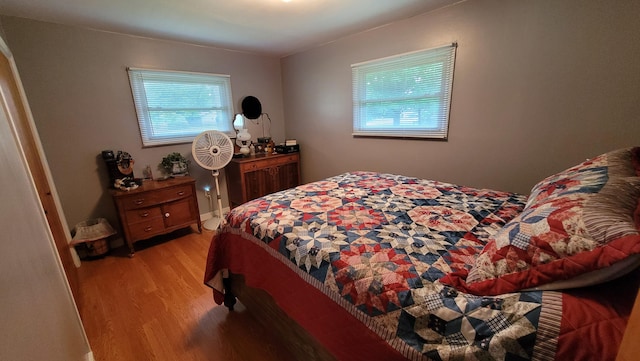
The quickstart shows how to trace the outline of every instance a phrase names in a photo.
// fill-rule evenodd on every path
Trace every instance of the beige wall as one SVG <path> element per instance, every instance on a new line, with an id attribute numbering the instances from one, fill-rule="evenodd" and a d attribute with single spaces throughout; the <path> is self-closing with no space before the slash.
<path id="1" fill-rule="evenodd" d="M 640 40 L 639 1 L 549 0 L 524 1 L 504 0 L 472 0 L 373 30 L 347 37 L 330 44 L 282 59 L 283 85 L 287 136 L 297 138 L 301 146 L 303 181 L 310 181 L 351 170 L 371 170 L 404 174 L 474 186 L 515 191 L 527 193 L 536 181 L 594 155 L 616 148 L 640 144 Z M 405 52 L 442 45 L 458 41 L 448 141 L 432 141 L 352 138 L 351 64 Z"/>
<path id="2" fill-rule="evenodd" d="M 83 220 L 96 217 L 107 217 L 114 225 L 118 224 L 114 206 L 107 192 L 108 174 L 99 153 L 106 149 L 128 151 L 135 159 L 134 174 L 141 177 L 143 167 L 150 164 L 156 176 L 160 175 L 156 168 L 162 157 L 171 152 L 178 151 L 192 160 L 190 144 L 148 148 L 142 148 L 126 67 L 136 67 L 230 74 L 234 101 L 237 112 L 242 98 L 252 94 L 261 100 L 264 112 L 269 113 L 273 122 L 271 132 L 275 140 L 284 140 L 284 126 L 279 59 L 273 57 L 97 31 L 23 19 L 3 16 L 1 20 L 8 43 L 13 52 L 60 197 L 70 227 Z M 198 195 L 201 214 L 208 212 L 209 206 L 202 190 L 205 185 L 213 185 L 211 174 L 192 162 L 190 172 L 197 179 Z M 251 125 L 250 132 L 256 137 L 261 135 L 261 128 Z M 222 193 L 227 194 L 223 172 L 221 181 Z M 225 207 L 228 199 L 224 196 Z"/>

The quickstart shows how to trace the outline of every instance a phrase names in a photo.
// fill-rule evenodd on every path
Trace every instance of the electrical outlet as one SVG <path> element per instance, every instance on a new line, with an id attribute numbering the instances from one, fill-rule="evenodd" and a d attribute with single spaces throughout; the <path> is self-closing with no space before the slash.
<path id="1" fill-rule="evenodd" d="M 205 190 L 204 193 L 205 193 L 205 197 L 210 198 L 211 196 L 211 194 L 210 190 Z"/>

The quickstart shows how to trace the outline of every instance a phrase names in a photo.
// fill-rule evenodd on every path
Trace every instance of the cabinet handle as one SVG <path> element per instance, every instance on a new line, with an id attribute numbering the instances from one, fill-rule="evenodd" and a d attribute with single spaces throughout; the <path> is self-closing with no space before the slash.
<path id="1" fill-rule="evenodd" d="M 167 212 L 164 214 L 165 218 L 169 218 L 170 217 L 170 213 L 168 212 Z"/>
<path id="2" fill-rule="evenodd" d="M 185 192 L 184 191 L 180 191 L 176 193 L 178 194 L 176 195 L 181 196 L 185 194 Z"/>
<path id="3" fill-rule="evenodd" d="M 140 217 L 148 217 L 149 215 L 149 213 L 147 212 L 142 212 L 144 213 L 140 213 Z"/>
<path id="4" fill-rule="evenodd" d="M 137 205 L 140 205 L 144 203 L 144 199 L 138 199 L 133 202 Z"/>
<path id="5" fill-rule="evenodd" d="M 147 227 L 143 230 L 146 232 L 150 232 L 152 229 L 152 227 L 150 226 Z"/>

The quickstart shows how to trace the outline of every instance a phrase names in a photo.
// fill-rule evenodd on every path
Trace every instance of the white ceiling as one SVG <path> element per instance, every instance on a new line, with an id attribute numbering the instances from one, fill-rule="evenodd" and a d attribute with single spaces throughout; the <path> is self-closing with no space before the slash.
<path id="1" fill-rule="evenodd" d="M 167 39 L 198 44 L 283 56 L 308 49 L 354 33 L 391 23 L 460 1 L 456 0 L 288 0 L 194 0 L 0 0 L 0 14 L 142 36 Z"/>

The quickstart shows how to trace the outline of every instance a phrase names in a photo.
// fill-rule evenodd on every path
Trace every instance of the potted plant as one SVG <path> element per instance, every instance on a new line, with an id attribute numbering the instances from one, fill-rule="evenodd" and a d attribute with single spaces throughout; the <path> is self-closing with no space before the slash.
<path id="1" fill-rule="evenodd" d="M 164 170 L 166 174 L 169 174 L 174 176 L 179 175 L 184 175 L 188 174 L 188 166 L 190 161 L 185 158 L 181 153 L 177 152 L 172 152 L 163 158 L 160 165 Z"/>

